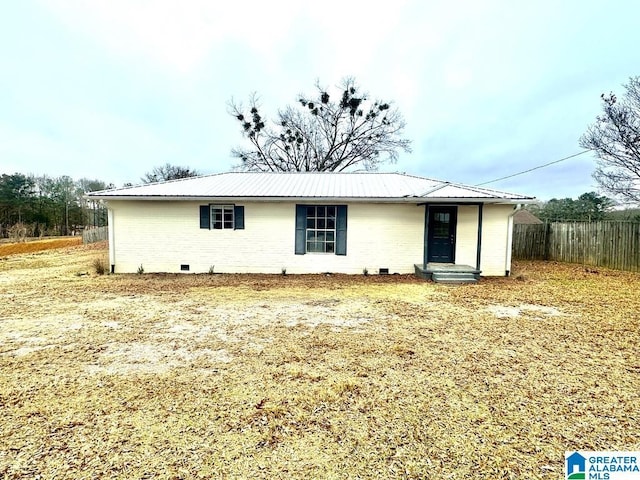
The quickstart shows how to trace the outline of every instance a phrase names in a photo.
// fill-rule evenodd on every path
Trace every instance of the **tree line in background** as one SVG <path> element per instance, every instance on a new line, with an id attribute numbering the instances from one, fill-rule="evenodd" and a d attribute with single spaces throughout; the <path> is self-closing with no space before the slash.
<path id="1" fill-rule="evenodd" d="M 115 188 L 114 184 L 86 178 L 76 180 L 66 175 L 56 177 L 29 175 L 14 173 L 13 175 L 5 174 L 0 175 L 0 238 L 10 238 L 21 240 L 27 237 L 38 237 L 54 235 L 75 235 L 86 227 L 104 227 L 107 223 L 107 209 L 99 202 L 85 198 L 86 193 Z M 198 172 L 191 168 L 166 163 L 153 169 L 140 178 L 142 184 L 197 176 Z M 133 185 L 126 182 L 125 188 Z"/>
<path id="2" fill-rule="evenodd" d="M 85 198 L 87 193 L 116 187 L 100 180 L 84 178 L 77 180 L 65 175 L 58 177 L 27 175 L 16 173 L 0 175 L 0 238 L 11 238 L 19 240 L 29 237 L 72 235 L 79 233 L 85 227 L 98 227 L 107 225 L 107 211 L 104 205 L 99 202 Z M 195 176 L 199 173 L 191 168 L 167 164 L 153 168 L 140 179 L 143 184 Z M 123 186 L 133 186 L 130 182 Z"/>
<path id="3" fill-rule="evenodd" d="M 548 222 L 566 222 L 579 221 L 588 222 L 608 220 L 613 221 L 625 221 L 640 222 L 640 209 L 635 209 L 613 210 L 616 204 L 612 199 L 594 192 L 588 192 L 581 195 L 576 199 L 568 198 L 558 199 L 554 198 L 548 201 L 527 205 L 526 209 L 543 221 Z"/>
<path id="4" fill-rule="evenodd" d="M 97 202 L 85 199 L 84 195 L 89 192 L 114 187 L 99 180 L 86 179 L 74 180 L 68 176 L 53 177 L 16 174 L 1 174 L 0 179 L 0 237 L 10 237 L 19 240 L 28 237 L 38 237 L 48 235 L 72 235 L 86 226 L 105 226 L 107 221 L 106 209 Z"/>

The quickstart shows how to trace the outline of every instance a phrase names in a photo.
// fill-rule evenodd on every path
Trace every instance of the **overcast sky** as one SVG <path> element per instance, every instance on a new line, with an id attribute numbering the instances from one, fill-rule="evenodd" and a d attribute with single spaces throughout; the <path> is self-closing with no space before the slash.
<path id="1" fill-rule="evenodd" d="M 394 102 L 407 121 L 406 136 L 412 140 L 413 153 L 402 153 L 398 162 L 381 168 L 474 185 L 512 174 L 580 152 L 579 137 L 600 111 L 600 93 L 619 91 L 630 76 L 640 75 L 640 3 L 635 0 L 539 0 L 531 3 L 509 0 L 461 1 L 403 0 L 388 2 L 336 0 L 305 2 L 298 0 L 245 1 L 181 0 L 0 0 L 0 172 L 95 178 L 120 186 L 126 182 L 138 183 L 145 172 L 167 162 L 209 173 L 229 171 L 235 163 L 229 150 L 243 141 L 237 123 L 227 112 L 229 99 L 246 100 L 253 91 L 259 94 L 266 114 L 295 101 L 297 93 L 312 93 L 316 79 L 326 86 L 337 85 L 344 76 L 353 76 L 372 97 Z M 542 199 L 573 197 L 598 188 L 591 177 L 595 158 L 589 153 L 534 172 L 486 185 L 498 189 L 533 195 Z"/>

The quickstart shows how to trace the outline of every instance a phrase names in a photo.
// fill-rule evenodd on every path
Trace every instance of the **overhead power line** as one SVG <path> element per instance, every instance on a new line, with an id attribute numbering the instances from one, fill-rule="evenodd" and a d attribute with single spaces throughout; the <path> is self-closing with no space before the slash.
<path id="1" fill-rule="evenodd" d="M 559 163 L 586 153 L 592 150 L 585 150 L 580 152 L 557 160 L 522 171 L 489 181 L 477 184 L 475 185 L 478 186 L 486 185 L 488 184 L 507 179 L 547 167 L 551 165 Z"/>

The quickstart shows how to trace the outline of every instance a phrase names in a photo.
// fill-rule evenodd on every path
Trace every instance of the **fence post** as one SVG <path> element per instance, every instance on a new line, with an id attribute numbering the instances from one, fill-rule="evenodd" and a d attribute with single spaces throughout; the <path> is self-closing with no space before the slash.
<path id="1" fill-rule="evenodd" d="M 547 221 L 546 223 L 545 221 L 543 240 L 544 238 L 544 241 L 543 260 L 548 261 L 549 259 L 550 252 L 550 248 L 551 240 L 550 242 L 551 232 L 551 223 Z"/>

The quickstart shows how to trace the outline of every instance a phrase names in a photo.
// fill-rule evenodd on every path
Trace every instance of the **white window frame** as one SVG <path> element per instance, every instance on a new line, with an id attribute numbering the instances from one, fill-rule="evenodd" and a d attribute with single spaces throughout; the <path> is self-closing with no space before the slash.
<path id="1" fill-rule="evenodd" d="M 235 230 L 235 218 L 234 205 L 223 205 L 212 204 L 210 207 L 210 228 L 213 230 L 222 230 L 226 229 Z M 225 218 L 225 214 L 230 214 L 230 224 Z M 216 215 L 216 211 L 220 212 L 220 220 L 217 220 Z M 214 226 L 219 222 L 220 222 L 220 226 Z"/>
<path id="2" fill-rule="evenodd" d="M 337 206 L 333 205 L 308 205 L 305 218 L 305 252 L 312 254 L 335 254 L 336 248 L 336 242 Z M 312 217 L 309 214 L 309 208 L 314 208 Z M 315 247 L 322 246 L 321 250 L 309 248 L 315 245 Z M 324 209 L 324 213 L 319 214 L 319 209 Z M 311 219 L 313 222 L 313 226 L 309 227 Z M 322 240 L 318 240 L 319 235 L 323 237 Z M 310 233 L 314 235 L 310 241 Z M 329 213 L 329 209 L 332 209 L 332 214 Z"/>

